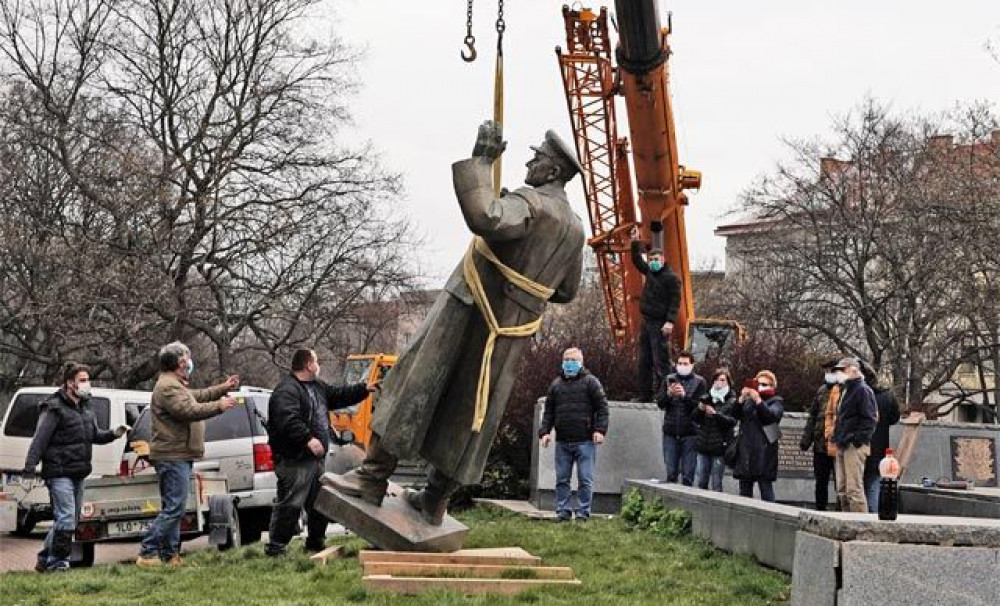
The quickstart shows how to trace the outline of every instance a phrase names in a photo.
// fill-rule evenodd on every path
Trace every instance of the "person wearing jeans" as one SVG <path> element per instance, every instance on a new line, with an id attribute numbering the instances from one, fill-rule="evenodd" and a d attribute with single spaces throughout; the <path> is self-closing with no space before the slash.
<path id="1" fill-rule="evenodd" d="M 732 380 L 727 369 L 719 368 L 713 373 L 710 391 L 697 406 L 693 414 L 693 421 L 697 427 L 697 460 L 695 474 L 695 485 L 703 489 L 708 489 L 710 479 L 712 491 L 721 492 L 725 468 L 724 455 L 726 449 L 733 439 L 733 430 L 737 421 L 732 415 L 732 410 L 736 403 L 736 397 L 731 387 Z"/>
<path id="2" fill-rule="evenodd" d="M 733 415 L 739 422 L 737 445 L 738 456 L 732 474 L 739 482 L 739 494 L 752 499 L 754 483 L 758 484 L 761 500 L 773 502 L 775 498 L 773 483 L 777 478 L 778 464 L 778 441 L 780 436 L 779 424 L 784 413 L 783 399 L 775 394 L 777 383 L 776 375 L 768 370 L 758 371 L 753 381 L 743 387 L 739 402 L 733 410 Z"/>
<path id="3" fill-rule="evenodd" d="M 125 434 L 128 428 L 121 425 L 113 431 L 100 428 L 89 402 L 91 391 L 89 371 L 87 367 L 70 362 L 63 367 L 61 389 L 40 404 L 40 414 L 24 467 L 24 479 L 33 479 L 38 462 L 42 464 L 41 476 L 45 480 L 53 510 L 54 522 L 38 555 L 35 569 L 40 572 L 68 570 L 73 538 L 83 502 L 84 480 L 91 472 L 92 445 L 108 443 Z"/>
<path id="4" fill-rule="evenodd" d="M 694 481 L 696 461 L 696 429 L 693 419 L 693 413 L 707 392 L 706 382 L 703 378 L 693 372 L 693 356 L 688 350 L 678 354 L 675 367 L 676 373 L 668 376 L 656 397 L 657 404 L 664 413 L 662 429 L 662 446 L 667 482 L 677 482 L 679 478 L 684 485 L 691 486 Z"/>
<path id="5" fill-rule="evenodd" d="M 225 393 L 238 387 L 240 377 L 231 375 L 223 382 L 203 390 L 191 390 L 187 386 L 194 369 L 194 363 L 189 348 L 181 342 L 173 342 L 160 349 L 158 356 L 160 372 L 151 397 L 152 425 L 152 436 L 150 444 L 150 458 L 158 474 L 161 502 L 160 511 L 143 538 L 136 564 L 141 567 L 155 567 L 166 563 L 177 568 L 183 564 L 180 555 L 180 524 L 188 496 L 193 462 L 204 456 L 204 420 L 223 413 L 236 405 L 236 400 Z"/>
<path id="6" fill-rule="evenodd" d="M 885 450 L 890 446 L 889 433 L 890 426 L 899 422 L 901 417 L 898 403 L 892 390 L 879 384 L 878 379 L 878 372 L 867 361 L 861 361 L 861 370 L 868 385 L 872 388 L 875 398 L 878 412 L 876 425 L 870 444 L 871 451 L 866 460 L 863 476 L 867 503 L 869 513 L 877 513 L 879 504 L 880 480 L 879 464 L 885 455 Z"/>
<path id="7" fill-rule="evenodd" d="M 154 467 L 158 476 L 161 499 L 161 510 L 142 539 L 140 553 L 149 558 L 158 558 L 168 562 L 180 552 L 180 524 L 188 498 L 192 471 L 192 461 L 165 461 L 154 463 Z"/>
<path id="8" fill-rule="evenodd" d="M 539 435 L 541 445 L 546 448 L 551 440 L 551 431 L 555 428 L 556 436 L 555 466 L 556 470 L 556 511 L 559 521 L 567 521 L 572 517 L 573 511 L 570 506 L 572 468 L 576 464 L 578 481 L 576 519 L 587 520 L 591 512 L 591 508 L 596 451 L 596 446 L 602 444 L 608 428 L 609 416 L 607 399 L 600 381 L 583 366 L 583 354 L 578 348 L 571 348 L 564 351 L 561 374 L 553 381 L 547 395 Z"/>

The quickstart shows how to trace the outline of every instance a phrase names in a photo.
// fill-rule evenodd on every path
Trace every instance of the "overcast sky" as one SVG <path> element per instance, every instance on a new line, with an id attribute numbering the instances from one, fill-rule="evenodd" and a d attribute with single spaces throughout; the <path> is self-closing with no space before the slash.
<path id="1" fill-rule="evenodd" d="M 693 269 L 724 258 L 724 240 L 713 235 L 746 186 L 784 155 L 780 137 L 811 137 L 828 133 L 831 117 L 848 111 L 868 94 L 901 110 L 942 111 L 960 102 L 1000 99 L 1000 66 L 985 49 L 986 41 L 1000 39 L 1000 0 L 970 0 L 946 3 L 923 0 L 842 0 L 822 3 L 799 0 L 726 1 L 660 0 L 660 13 L 673 12 L 671 79 L 680 162 L 704 173 L 702 190 L 692 194 L 686 220 Z M 402 207 L 426 242 L 420 254 L 430 287 L 439 283 L 456 264 L 470 239 L 451 189 L 450 163 L 469 155 L 479 122 L 491 117 L 496 0 L 475 0 L 474 27 L 481 58 L 470 65 L 459 60 L 465 29 L 465 0 L 333 0 L 336 33 L 367 50 L 361 69 L 363 88 L 353 106 L 357 133 L 380 148 L 385 165 L 405 176 L 406 197 Z M 560 0 L 506 0 L 505 68 L 506 85 L 504 185 L 513 189 L 521 184 L 530 146 L 538 142 L 547 128 L 554 128 L 571 142 L 569 121 L 554 47 L 565 43 Z M 580 179 L 567 185 L 573 207 L 587 222 Z"/>

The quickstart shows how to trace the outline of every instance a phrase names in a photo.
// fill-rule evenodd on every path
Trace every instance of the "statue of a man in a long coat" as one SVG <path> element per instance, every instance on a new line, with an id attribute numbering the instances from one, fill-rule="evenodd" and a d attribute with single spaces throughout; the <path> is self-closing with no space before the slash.
<path id="1" fill-rule="evenodd" d="M 328 476 L 328 483 L 343 493 L 380 505 L 398 460 L 421 457 L 432 465 L 425 490 L 406 494 L 407 503 L 421 511 L 425 522 L 440 525 L 450 496 L 460 485 L 478 484 L 531 336 L 548 302 L 564 303 L 574 299 L 580 282 L 585 235 L 581 221 L 571 209 L 563 186 L 582 170 L 573 152 L 550 130 L 527 166 L 526 186 L 495 198 L 491 165 L 505 148 L 498 125 L 488 121 L 480 127 L 472 157 L 453 164 L 453 184 L 465 221 L 476 237 L 462 264 L 454 271 L 419 332 L 387 378 L 372 421 L 373 437 L 361 467 L 341 476 Z"/>

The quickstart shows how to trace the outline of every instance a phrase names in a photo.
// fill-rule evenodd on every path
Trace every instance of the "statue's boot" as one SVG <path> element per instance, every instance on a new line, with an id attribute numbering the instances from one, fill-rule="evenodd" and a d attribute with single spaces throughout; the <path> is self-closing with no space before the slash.
<path id="1" fill-rule="evenodd" d="M 420 491 L 407 490 L 404 494 L 406 502 L 415 509 L 421 512 L 422 520 L 431 525 L 440 526 L 447 512 L 447 507 L 450 496 L 462 485 L 434 469 L 429 473 L 427 485 Z"/>
<path id="2" fill-rule="evenodd" d="M 367 450 L 366 457 L 359 467 L 344 474 L 338 475 L 333 473 L 324 475 L 324 483 L 347 495 L 360 498 L 366 502 L 380 507 L 388 487 L 388 480 L 397 467 L 397 457 L 380 446 L 380 437 L 373 433 Z"/>

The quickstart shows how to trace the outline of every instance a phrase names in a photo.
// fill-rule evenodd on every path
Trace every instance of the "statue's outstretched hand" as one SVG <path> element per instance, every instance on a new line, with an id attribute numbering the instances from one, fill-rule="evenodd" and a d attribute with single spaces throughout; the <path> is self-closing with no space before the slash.
<path id="1" fill-rule="evenodd" d="M 479 127 L 476 141 L 472 155 L 474 157 L 483 157 L 492 161 L 499 157 L 505 151 L 506 145 L 502 138 L 502 128 L 500 124 L 492 120 L 488 120 L 483 122 Z"/>

